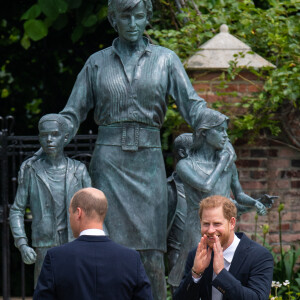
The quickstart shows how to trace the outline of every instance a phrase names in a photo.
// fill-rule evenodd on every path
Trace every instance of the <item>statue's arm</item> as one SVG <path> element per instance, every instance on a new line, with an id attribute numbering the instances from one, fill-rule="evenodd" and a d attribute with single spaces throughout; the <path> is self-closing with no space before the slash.
<path id="1" fill-rule="evenodd" d="M 83 164 L 82 179 L 82 184 L 83 188 L 91 187 L 92 185 L 90 176 L 85 165 L 83 163 L 82 166 Z"/>
<path id="2" fill-rule="evenodd" d="M 20 249 L 21 245 L 26 245 L 28 244 L 24 226 L 24 217 L 27 203 L 29 195 L 30 177 L 30 166 L 27 165 L 29 161 L 25 161 L 21 166 L 18 177 L 18 186 L 16 196 L 13 204 L 10 209 L 10 213 L 9 217 L 11 230 L 14 238 L 16 247 Z"/>
<path id="3" fill-rule="evenodd" d="M 206 104 L 205 100 L 199 97 L 192 85 L 188 76 L 180 60 L 176 54 L 173 51 L 170 55 L 169 64 L 169 88 L 168 92 L 170 96 L 174 99 L 179 111 L 188 124 L 194 128 L 196 117 L 200 114 L 202 110 L 206 108 Z"/>
<path id="4" fill-rule="evenodd" d="M 237 169 L 234 163 L 232 167 L 233 171 L 233 172 L 231 184 L 231 189 L 236 200 L 238 204 L 240 204 L 251 207 L 255 207 L 257 211 L 258 214 L 262 215 L 266 214 L 266 207 L 260 202 L 245 194 L 239 181 Z"/>
<path id="5" fill-rule="evenodd" d="M 225 149 L 226 149 L 230 156 L 228 161 L 224 169 L 224 171 L 226 171 L 233 165 L 236 160 L 237 157 L 234 149 L 229 139 L 227 139 L 227 141 L 225 145 Z"/>
<path id="6" fill-rule="evenodd" d="M 30 184 L 30 172 L 31 166 L 34 160 L 32 158 L 27 160 L 21 165 L 18 177 L 18 187 L 14 203 L 10 209 L 10 213 L 9 217 L 11 230 L 15 241 L 15 245 L 21 253 L 22 259 L 24 263 L 29 264 L 33 264 L 36 260 L 36 254 L 33 248 L 28 246 L 28 240 L 25 232 L 24 219 L 25 212 L 29 196 Z"/>
<path id="7" fill-rule="evenodd" d="M 60 113 L 65 117 L 68 123 L 69 133 L 69 141 L 75 136 L 79 127 L 81 122 L 85 120 L 89 111 L 94 107 L 94 86 L 93 86 L 95 82 L 93 72 L 94 72 L 92 66 L 91 59 L 88 60 L 81 71 L 78 75 L 75 83 L 72 90 L 71 94 L 65 107 Z"/>
<path id="8" fill-rule="evenodd" d="M 217 164 L 216 167 L 209 176 L 203 177 L 197 172 L 195 171 L 190 162 L 189 159 L 184 159 L 178 162 L 176 170 L 182 181 L 192 186 L 196 189 L 206 192 L 211 192 L 213 189 L 222 172 L 223 172 L 229 158 L 229 155 L 227 151 L 223 151 Z"/>

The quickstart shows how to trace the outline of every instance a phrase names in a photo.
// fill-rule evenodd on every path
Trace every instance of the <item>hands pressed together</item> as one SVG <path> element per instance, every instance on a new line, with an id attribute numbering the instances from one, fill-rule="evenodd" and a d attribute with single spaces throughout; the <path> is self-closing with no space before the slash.
<path id="1" fill-rule="evenodd" d="M 192 274 L 194 278 L 199 278 L 208 266 L 209 266 L 211 259 L 212 249 L 214 252 L 213 265 L 213 269 L 215 273 L 215 274 L 219 274 L 224 267 L 224 264 L 223 249 L 220 243 L 219 237 L 215 235 L 211 237 L 209 237 L 205 234 L 204 234 L 199 244 L 198 245 L 194 261 L 194 264 L 192 270 L 193 270 Z M 208 246 L 208 239 L 212 239 L 213 244 L 212 248 Z"/>

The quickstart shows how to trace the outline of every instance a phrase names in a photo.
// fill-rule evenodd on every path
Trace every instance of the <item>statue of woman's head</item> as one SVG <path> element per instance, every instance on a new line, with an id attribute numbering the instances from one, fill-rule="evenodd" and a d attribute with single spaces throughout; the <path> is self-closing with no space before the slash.
<path id="1" fill-rule="evenodd" d="M 216 148 L 220 147 L 220 145 L 224 143 L 223 147 L 227 139 L 227 131 L 226 133 L 228 122 L 229 122 L 229 118 L 223 114 L 215 110 L 209 109 L 205 109 L 196 119 L 194 131 L 193 136 L 193 148 L 197 148 L 202 145 L 204 145 L 205 141 L 209 142 L 210 138 L 215 144 Z"/>
<path id="2" fill-rule="evenodd" d="M 117 25 L 116 22 L 116 12 L 123 12 L 132 10 L 135 7 L 141 2 L 143 2 L 145 7 L 146 13 L 147 22 L 149 22 L 152 17 L 153 11 L 152 4 L 151 0 L 108 0 L 108 18 L 110 23 L 115 30 L 118 31 Z"/>

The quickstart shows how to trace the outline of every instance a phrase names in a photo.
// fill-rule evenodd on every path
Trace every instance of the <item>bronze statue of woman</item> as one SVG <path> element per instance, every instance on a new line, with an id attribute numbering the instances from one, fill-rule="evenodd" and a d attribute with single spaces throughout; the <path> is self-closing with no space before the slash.
<path id="1" fill-rule="evenodd" d="M 143 37 L 143 33 L 152 15 L 152 0 L 108 0 L 108 19 L 120 36 L 115 39 L 111 47 L 95 53 L 88 59 L 78 76 L 68 101 L 61 114 L 67 120 L 69 131 L 69 141 L 73 138 L 82 122 L 86 119 L 88 112 L 93 108 L 95 122 L 99 126 L 98 137 L 90 166 L 90 172 L 93 186 L 102 190 L 108 198 L 109 206 L 106 225 L 110 236 L 114 241 L 139 251 L 147 273 L 151 281 L 154 299 L 166 299 L 166 291 L 163 254 L 166 250 L 167 216 L 167 187 L 165 170 L 160 141 L 160 129 L 163 123 L 167 108 L 168 96 L 174 98 L 181 114 L 190 125 L 194 126 L 195 117 L 206 109 L 206 102 L 197 95 L 177 55 L 172 51 L 166 48 L 150 44 L 148 39 Z M 40 151 L 29 164 L 42 155 Z M 234 151 L 232 151 L 231 162 L 234 156 Z"/>
<path id="2" fill-rule="evenodd" d="M 139 251 L 147 273 L 150 279 L 155 299 L 166 299 L 166 293 L 163 254 L 166 250 L 167 214 L 167 189 L 165 169 L 160 140 L 160 129 L 163 123 L 167 107 L 168 96 L 173 97 L 183 117 L 192 127 L 196 115 L 200 114 L 206 106 L 205 101 L 199 97 L 192 86 L 180 60 L 174 52 L 166 48 L 150 44 L 148 39 L 143 36 L 144 30 L 152 15 L 152 0 L 109 0 L 108 5 L 108 17 L 111 24 L 120 36 L 114 40 L 112 46 L 91 55 L 78 76 L 67 104 L 61 113 L 68 121 L 70 129 L 70 137 L 74 136 L 90 110 L 94 108 L 94 120 L 99 127 L 98 137 L 90 166 L 90 173 L 93 186 L 100 189 L 106 194 L 109 206 L 106 224 L 110 236 L 114 241 Z"/>

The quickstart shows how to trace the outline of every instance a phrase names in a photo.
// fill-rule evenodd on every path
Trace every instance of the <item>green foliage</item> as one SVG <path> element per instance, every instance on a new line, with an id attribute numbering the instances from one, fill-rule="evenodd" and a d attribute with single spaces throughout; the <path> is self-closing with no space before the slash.
<path id="1" fill-rule="evenodd" d="M 40 20 L 36 20 L 30 19 L 31 20 L 27 20 L 24 24 L 24 30 L 27 36 L 33 40 L 33 41 L 37 41 L 47 36 L 48 32 L 47 25 L 46 27 L 45 23 Z"/>
<path id="2" fill-rule="evenodd" d="M 37 134 L 37 121 L 43 114 L 60 111 L 64 106 L 69 96 L 77 75 L 84 64 L 88 56 L 102 48 L 109 46 L 116 35 L 106 19 L 107 9 L 107 0 L 88 0 L 84 1 L 78 0 L 26 0 L 5 1 L 1 8 L 3 15 L 0 25 L 0 45 L 1 49 L 0 62 L 0 109 L 1 115 L 13 114 L 16 119 L 14 131 L 19 134 Z M 87 133 L 91 128 L 95 133 L 97 129 L 91 117 L 81 127 L 81 133 Z"/>
<path id="3" fill-rule="evenodd" d="M 282 240 L 282 213 L 284 209 L 284 204 L 280 203 L 278 210 L 279 235 L 280 245 L 280 251 L 279 255 L 274 253 L 273 252 L 274 262 L 274 271 L 273 280 L 283 282 L 284 280 L 288 280 L 290 284 L 288 288 L 290 293 L 290 288 L 293 292 L 300 293 L 300 283 L 299 285 L 300 277 L 300 270 L 297 272 L 295 272 L 295 268 L 297 260 L 300 256 L 300 247 L 297 251 L 293 245 L 288 251 L 283 251 Z M 287 292 L 287 287 L 283 287 L 280 291 L 279 296 Z"/>
<path id="4" fill-rule="evenodd" d="M 181 9 L 181 13 L 174 16 L 171 2 L 165 1 L 160 3 L 166 8 L 155 14 L 158 20 L 158 14 L 165 14 L 169 10 L 169 18 L 174 22 L 160 24 L 156 22 L 148 32 L 154 42 L 172 49 L 184 60 L 191 55 L 206 41 L 218 32 L 220 25 L 226 23 L 230 29 L 230 33 L 234 35 L 250 46 L 256 52 L 267 59 L 275 65 L 275 69 L 249 70 L 265 81 L 262 91 L 244 99 L 236 105 L 247 109 L 246 113 L 239 115 L 230 115 L 233 126 L 231 133 L 232 141 L 245 135 L 252 140 L 260 134 L 262 130 L 266 130 L 273 135 L 278 135 L 281 129 L 280 125 L 282 108 L 291 105 L 299 110 L 300 100 L 300 28 L 299 24 L 300 10 L 300 0 L 282 1 L 274 1 L 270 0 L 263 4 L 258 1 L 244 0 L 240 1 L 232 0 L 223 0 L 205 1 L 199 0 L 197 1 L 186 1 L 186 6 Z M 223 80 L 225 86 L 240 74 L 242 69 L 237 67 L 235 59 L 231 66 L 224 75 Z M 226 107 L 226 103 L 214 103 L 214 108 Z M 258 2 L 265 9 L 257 7 Z M 230 108 L 226 112 L 230 113 Z"/>
<path id="5" fill-rule="evenodd" d="M 26 115 L 29 120 L 33 119 L 33 122 L 32 121 L 30 125 L 29 123 L 29 128 L 32 128 L 33 125 L 31 124 L 34 123 L 38 123 L 39 117 L 40 112 L 41 114 L 41 110 L 40 106 L 42 103 L 43 102 L 42 99 L 34 99 L 30 102 L 26 103 L 25 107 L 26 111 Z"/>
<path id="6" fill-rule="evenodd" d="M 35 19 L 35 18 L 39 17 L 39 16 L 41 12 L 41 7 L 37 4 L 36 4 L 32 6 L 21 16 L 21 20 Z"/>
<path id="7" fill-rule="evenodd" d="M 26 20 L 24 24 L 24 34 L 23 39 L 30 39 L 34 41 L 38 41 L 46 37 L 49 29 L 61 30 L 66 27 L 70 19 L 75 15 L 76 25 L 68 37 L 75 43 L 83 36 L 86 29 L 94 31 L 97 25 L 99 25 L 106 17 L 106 4 L 102 1 L 85 1 L 85 3 L 80 0 L 75 1 L 67 0 L 38 0 L 22 15 L 21 20 Z M 28 49 L 30 45 L 30 40 L 25 43 L 23 41 L 22 46 L 26 49 Z"/>
<path id="8" fill-rule="evenodd" d="M 273 256 L 274 260 L 274 267 L 272 287 L 272 294 L 274 294 L 271 299 L 279 299 L 283 300 L 300 299 L 300 269 L 296 269 L 297 267 L 297 261 L 300 256 L 300 245 L 298 245 L 298 250 L 293 244 L 288 251 L 283 251 L 282 236 L 282 215 L 284 208 L 284 204 L 280 203 L 277 210 L 278 214 L 278 221 L 280 248 L 280 253 L 274 252 L 273 247 L 266 243 L 266 236 L 269 232 L 269 226 L 265 224 L 262 226 L 263 230 L 263 245 L 268 248 Z M 257 217 L 255 220 L 257 228 Z"/>
<path id="9" fill-rule="evenodd" d="M 8 61 L 1 67 L 0 76 L 0 83 L 2 87 L 1 92 L 1 96 L 0 98 L 6 98 L 10 95 L 9 84 L 11 84 L 14 80 L 11 74 L 6 72 L 6 66 L 9 62 Z"/>
<path id="10" fill-rule="evenodd" d="M 165 277 L 167 284 L 167 299 L 165 300 L 172 300 L 172 296 L 171 289 L 170 284 L 169 286 L 167 279 L 168 281 L 168 276 Z"/>
<path id="11" fill-rule="evenodd" d="M 169 149 L 170 141 L 170 137 L 172 140 L 172 135 L 177 131 L 180 129 L 181 125 L 185 122 L 183 118 L 179 113 L 176 105 L 172 99 L 170 99 L 169 104 L 169 108 L 166 113 L 164 125 L 165 130 L 163 131 L 161 140 L 162 144 L 162 148 L 163 150 L 167 150 Z"/>
<path id="12" fill-rule="evenodd" d="M 273 280 L 274 280 L 273 284 L 274 292 L 273 290 L 274 295 L 281 296 L 283 300 L 294 299 L 299 299 L 300 293 L 300 270 L 296 270 L 296 262 L 299 257 L 300 253 L 300 248 L 297 250 L 293 247 L 287 251 L 283 251 L 282 255 L 275 253 L 271 250 L 271 252 L 274 258 L 274 267 Z M 287 280 L 290 284 L 284 284 Z M 283 282 L 283 285 L 279 284 Z M 279 286 L 281 288 L 278 290 Z M 296 295 L 296 298 L 293 297 Z"/>
<path id="13" fill-rule="evenodd" d="M 272 291 L 270 296 L 268 297 L 272 300 L 295 300 L 300 299 L 300 294 L 299 292 L 295 292 L 292 290 L 291 289 L 290 282 L 287 280 L 283 281 L 285 282 L 273 281 L 272 284 Z M 273 293 L 274 291 L 274 295 L 273 297 Z"/>

